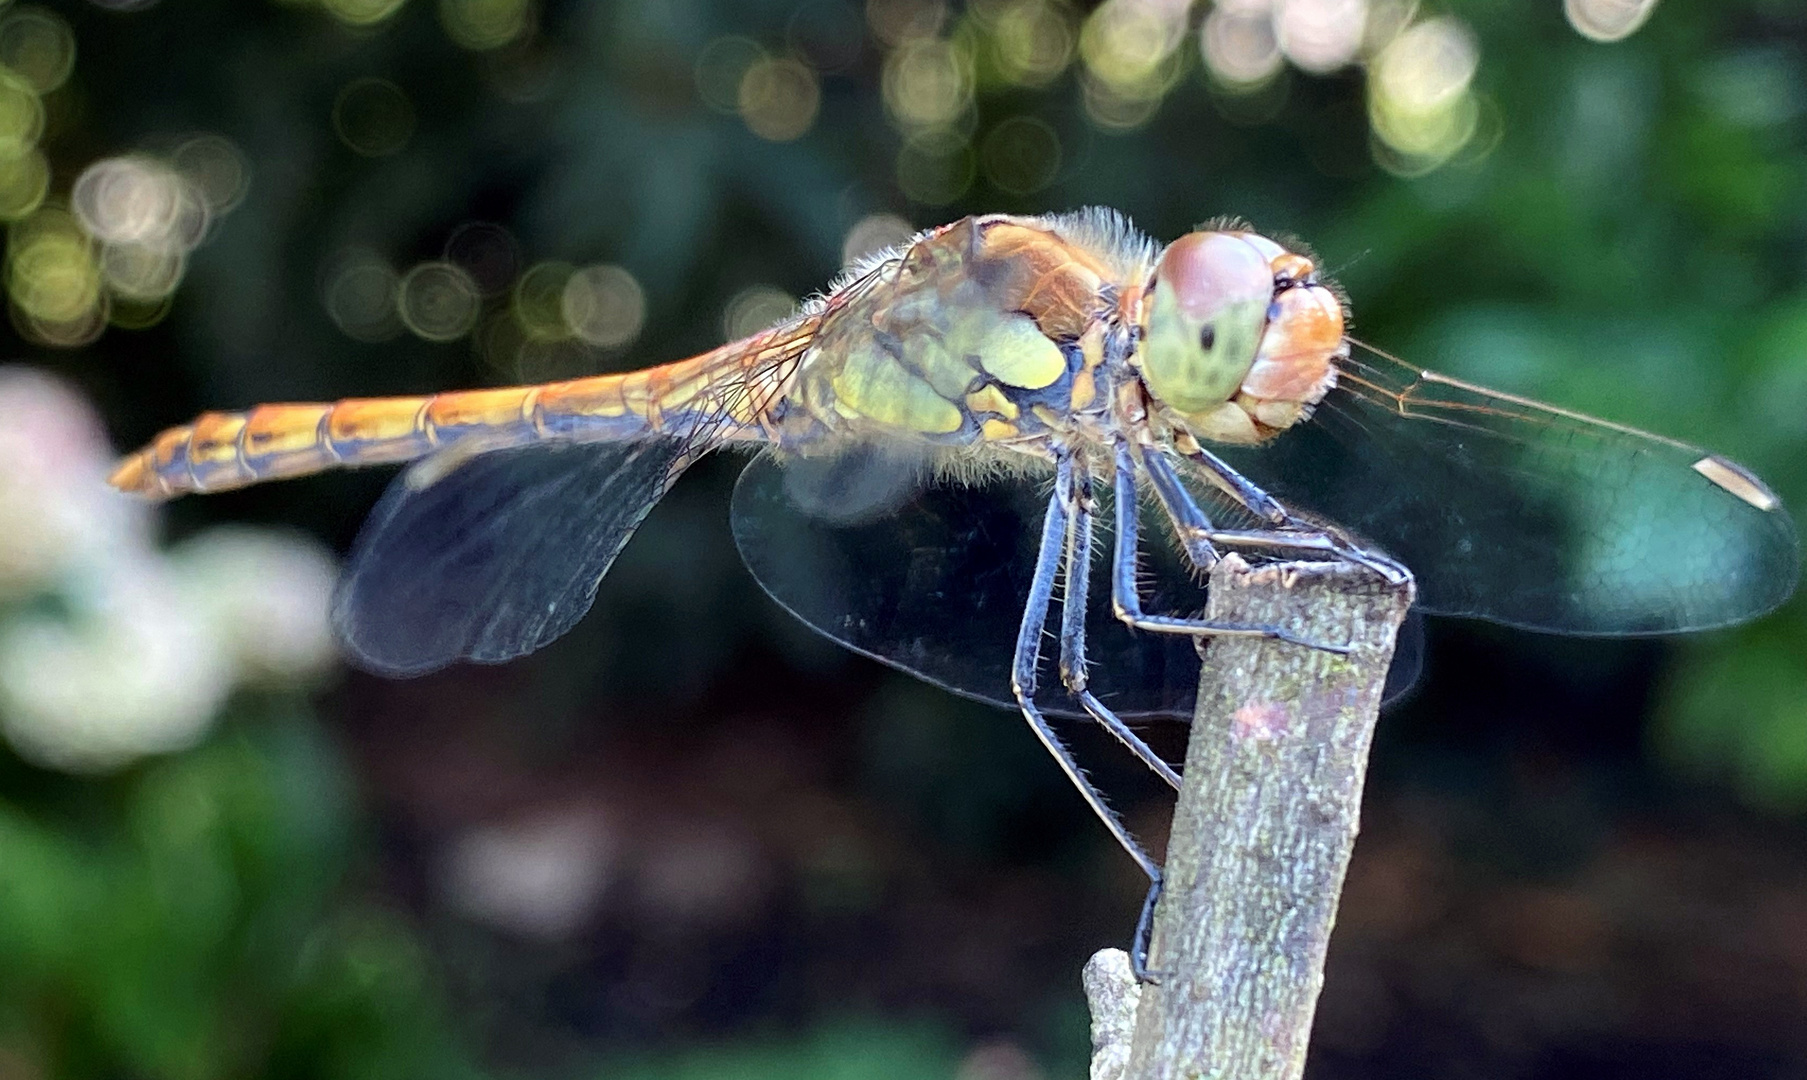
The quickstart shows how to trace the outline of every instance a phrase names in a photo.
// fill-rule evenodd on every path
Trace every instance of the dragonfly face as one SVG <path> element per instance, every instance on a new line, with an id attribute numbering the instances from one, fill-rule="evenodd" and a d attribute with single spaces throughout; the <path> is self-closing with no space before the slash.
<path id="1" fill-rule="evenodd" d="M 1334 383 L 1333 360 L 1346 352 L 1341 306 L 1332 292 L 1317 282 L 1311 261 L 1253 233 L 1202 231 L 1177 239 L 1162 252 L 1144 304 L 1141 339 L 1134 361 L 1149 392 L 1193 437 L 1209 442 L 1248 444 L 1258 443 L 1306 417 Z"/>
<path id="2" fill-rule="evenodd" d="M 425 459 L 393 483 L 358 538 L 333 613 L 349 653 L 372 670 L 411 675 L 459 660 L 507 661 L 563 635 L 589 607 L 616 553 L 684 469 L 708 451 L 737 444 L 773 447 L 743 472 L 730 515 L 744 561 L 775 600 L 833 640 L 956 692 L 1020 709 L 1115 836 L 1151 875 L 1159 872 L 1048 729 L 1050 714 L 1094 719 L 1171 783 L 1177 779 L 1120 717 L 1189 715 L 1198 672 L 1195 639 L 1231 633 L 1291 639 L 1283 626 L 1227 626 L 1199 620 L 1198 574 L 1223 551 L 1345 559 L 1416 578 L 1420 609 L 1564 634 L 1662 634 L 1738 623 L 1768 612 L 1792 593 L 1800 563 L 1794 527 L 1775 494 L 1744 467 L 1696 447 L 1425 372 L 1346 337 L 1343 307 L 1306 258 L 1250 231 L 1198 231 L 1160 249 L 1109 210 L 1043 217 L 981 216 L 931 230 L 854 268 L 819 299 L 765 332 L 662 367 L 537 386 L 205 414 L 121 462 L 113 484 L 152 497 L 218 489 L 345 465 Z M 1177 544 L 1140 544 L 1149 510 L 1164 517 Z"/>

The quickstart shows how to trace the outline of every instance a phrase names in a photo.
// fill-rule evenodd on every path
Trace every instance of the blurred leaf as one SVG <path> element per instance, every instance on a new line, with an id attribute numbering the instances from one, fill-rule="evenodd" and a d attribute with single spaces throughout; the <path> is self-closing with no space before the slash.
<path id="1" fill-rule="evenodd" d="M 928 1026 L 887 1023 L 843 1023 L 823 1027 L 800 1039 L 771 1039 L 740 1045 L 728 1045 L 637 1064 L 606 1065 L 593 1074 L 600 1080 L 924 1080 L 955 1076 L 960 1062 L 948 1037 Z"/>

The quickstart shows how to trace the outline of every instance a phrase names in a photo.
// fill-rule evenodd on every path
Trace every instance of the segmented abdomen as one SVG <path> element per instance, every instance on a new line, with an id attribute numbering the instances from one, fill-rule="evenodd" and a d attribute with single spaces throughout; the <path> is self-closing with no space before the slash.
<path id="1" fill-rule="evenodd" d="M 429 396 L 341 400 L 335 403 L 269 404 L 243 412 L 209 412 L 187 425 L 166 430 L 144 448 L 122 460 L 109 479 L 116 488 L 154 498 L 223 490 L 340 467 L 409 461 L 454 445 L 486 451 L 547 438 L 583 440 L 626 439 L 657 432 L 688 433 L 705 423 L 712 441 L 758 433 L 766 410 L 780 397 L 789 366 L 766 363 L 808 339 L 792 325 L 679 362 L 644 370 L 540 385 L 443 393 Z"/>

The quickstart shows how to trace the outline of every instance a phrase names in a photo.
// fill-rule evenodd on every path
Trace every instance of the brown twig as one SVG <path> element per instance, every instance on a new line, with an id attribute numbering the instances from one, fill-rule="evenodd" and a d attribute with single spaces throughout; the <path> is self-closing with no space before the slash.
<path id="1" fill-rule="evenodd" d="M 1309 640 L 1352 645 L 1349 656 L 1262 639 L 1215 638 L 1208 646 L 1168 854 L 1165 894 L 1156 913 L 1149 966 L 1161 979 L 1141 993 L 1124 1077 L 1230 1080 L 1295 1080 L 1303 1070 L 1330 931 L 1357 828 L 1368 750 L 1397 630 L 1412 601 L 1411 585 L 1388 582 L 1373 570 L 1347 563 L 1285 563 L 1253 568 L 1232 555 L 1212 573 L 1208 618 L 1279 625 Z"/>

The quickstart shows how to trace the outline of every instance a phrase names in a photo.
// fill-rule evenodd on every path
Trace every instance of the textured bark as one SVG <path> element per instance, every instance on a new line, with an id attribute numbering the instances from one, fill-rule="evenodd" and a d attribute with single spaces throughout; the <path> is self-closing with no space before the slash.
<path id="1" fill-rule="evenodd" d="M 1091 1031 L 1093 1050 L 1090 1069 L 1090 1080 L 1121 1080 L 1128 1060 L 1142 986 L 1133 976 L 1128 954 L 1121 949 L 1104 949 L 1094 955 L 1083 970 L 1083 982 L 1092 1017 Z"/>
<path id="2" fill-rule="evenodd" d="M 1225 1080 L 1291 1080 L 1303 1071 L 1326 949 L 1355 835 L 1369 747 L 1396 633 L 1411 603 L 1412 587 L 1389 583 L 1372 570 L 1347 563 L 1290 563 L 1251 568 L 1232 555 L 1211 574 L 1208 618 L 1279 625 L 1309 640 L 1354 646 L 1348 656 L 1271 640 L 1219 638 L 1209 642 L 1167 859 L 1166 889 L 1155 916 L 1149 965 L 1160 981 L 1142 990 L 1125 1078 L 1175 1078 Z"/>

